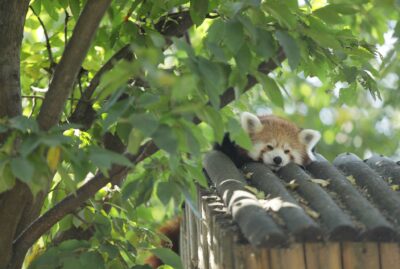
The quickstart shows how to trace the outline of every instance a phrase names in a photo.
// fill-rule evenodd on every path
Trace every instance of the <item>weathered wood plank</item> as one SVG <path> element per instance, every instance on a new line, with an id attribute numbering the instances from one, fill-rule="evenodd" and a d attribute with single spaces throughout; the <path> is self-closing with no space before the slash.
<path id="1" fill-rule="evenodd" d="M 261 257 L 261 267 L 259 268 L 266 269 L 272 269 L 270 265 L 271 260 L 270 255 L 270 250 L 267 248 L 262 248 L 261 251 L 260 255 Z"/>
<path id="2" fill-rule="evenodd" d="M 264 267 L 262 267 L 262 263 L 261 250 L 258 248 L 256 248 L 249 246 L 245 248 L 244 255 L 245 261 L 245 265 L 247 269 L 264 269 Z"/>
<path id="3" fill-rule="evenodd" d="M 202 220 L 200 226 L 200 240 L 201 248 L 199 248 L 199 252 L 202 252 L 198 254 L 198 255 L 200 259 L 199 262 L 199 267 L 202 269 L 209 269 L 209 250 L 207 238 L 208 238 L 208 227 L 206 221 L 205 223 L 206 215 L 206 197 L 205 195 L 200 198 L 201 208 L 201 216 Z"/>
<path id="4" fill-rule="evenodd" d="M 197 238 L 197 234 L 198 234 L 196 222 L 197 222 L 197 218 L 192 210 L 187 206 L 188 210 L 188 215 L 187 215 L 189 220 L 188 225 L 189 235 L 190 235 L 189 239 L 190 267 L 191 269 L 195 269 L 198 268 L 199 259 L 198 258 L 198 248 L 199 246 Z"/>
<path id="5" fill-rule="evenodd" d="M 306 269 L 306 266 L 304 258 L 304 250 L 302 244 L 294 244 L 287 248 L 271 248 L 270 251 L 271 265 L 271 269 Z"/>
<path id="6" fill-rule="evenodd" d="M 381 261 L 381 268 L 379 269 L 400 269 L 400 247 L 398 243 L 381 243 L 379 246 L 380 255 Z"/>
<path id="7" fill-rule="evenodd" d="M 179 237 L 180 243 L 179 241 L 180 249 L 180 254 L 182 263 L 185 268 L 186 268 L 188 262 L 188 258 L 187 237 L 189 236 L 186 229 L 186 222 L 187 214 L 186 209 L 184 209 L 182 215 L 182 219 L 180 227 L 180 239 Z"/>
<path id="8" fill-rule="evenodd" d="M 365 242 L 361 243 L 349 242 L 343 242 L 342 247 L 343 269 L 376 269 L 380 268 L 379 257 L 379 251 L 378 244 L 376 243 Z"/>
<path id="9" fill-rule="evenodd" d="M 304 246 L 305 250 L 306 258 L 307 269 L 342 269 L 341 260 L 341 251 L 339 243 L 305 243 Z"/>

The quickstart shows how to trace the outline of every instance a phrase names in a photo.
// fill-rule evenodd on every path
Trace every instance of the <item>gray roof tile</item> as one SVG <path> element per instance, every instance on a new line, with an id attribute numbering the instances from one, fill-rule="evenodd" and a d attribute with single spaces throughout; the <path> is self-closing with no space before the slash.
<path id="1" fill-rule="evenodd" d="M 304 169 L 294 164 L 290 164 L 282 168 L 276 173 L 272 172 L 268 167 L 260 163 L 247 163 L 241 170 L 237 169 L 229 158 L 219 151 L 212 151 L 206 155 L 204 162 L 205 172 L 216 187 L 218 193 L 224 202 L 228 211 L 246 239 L 253 245 L 275 246 L 284 245 L 293 240 L 302 242 L 309 241 L 331 240 L 336 241 L 400 241 L 400 195 L 393 190 L 388 182 L 397 183 L 400 179 L 400 169 L 398 164 L 388 158 L 380 156 L 375 156 L 364 162 L 355 155 L 348 153 L 339 155 L 332 164 L 319 155 L 316 160 Z M 256 198 L 255 194 L 250 191 L 247 185 L 251 185 L 264 192 L 267 200 L 278 202 L 278 208 L 274 208 L 275 212 L 265 209 L 263 201 Z M 296 184 L 288 184 L 294 179 Z"/>

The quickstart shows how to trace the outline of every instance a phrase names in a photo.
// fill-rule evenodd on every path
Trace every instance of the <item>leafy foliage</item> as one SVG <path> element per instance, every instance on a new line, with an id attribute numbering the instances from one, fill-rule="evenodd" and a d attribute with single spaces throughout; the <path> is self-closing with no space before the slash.
<path id="1" fill-rule="evenodd" d="M 111 168 L 118 165 L 131 168 L 126 180 L 103 188 L 92 199 L 59 222 L 36 244 L 26 262 L 30 268 L 140 268 L 149 249 L 175 268 L 181 268 L 177 257 L 169 250 L 160 248 L 160 237 L 155 230 L 156 225 L 175 214 L 183 200 L 195 198 L 195 183 L 207 186 L 201 167 L 201 154 L 209 149 L 211 143 L 221 141 L 227 130 L 239 145 L 249 149 L 250 143 L 235 117 L 237 110 L 270 111 L 290 118 L 304 127 L 321 130 L 324 139 L 318 150 L 330 159 L 341 151 L 352 151 L 362 156 L 373 150 L 390 155 L 397 153 L 399 134 L 395 131 L 399 127 L 398 108 L 399 41 L 395 39 L 387 52 L 381 54 L 374 44 L 384 44 L 388 35 L 400 37 L 399 6 L 395 1 L 308 1 L 301 5 L 298 1 L 258 0 L 227 1 L 189 0 L 160 1 L 114 0 L 97 32 L 65 108 L 60 125 L 47 131 L 40 130 L 36 120 L 51 79 L 86 1 L 78 0 L 33 0 L 25 25 L 25 34 L 21 55 L 21 80 L 23 100 L 23 116 L 0 120 L 0 133 L 8 135 L 0 150 L 0 193 L 11 189 L 18 179 L 27 184 L 34 195 L 43 192 L 48 194 L 42 211 L 48 210 L 68 195 L 73 194 L 98 170 L 107 177 Z M 127 47 L 132 53 L 113 62 L 113 68 L 102 75 L 98 86 L 90 93 L 97 73 L 114 54 Z M 150 139 L 161 151 L 133 166 L 131 156 L 139 155 Z M 237 101 L 221 111 L 221 94 L 232 88 Z M 109 134 L 117 137 L 131 155 L 124 154 L 106 142 Z M 267 61 L 275 62 L 280 66 L 270 74 L 261 73 Z M 239 98 L 250 81 L 257 79 L 257 83 L 250 92 Z M 75 231 L 77 239 L 63 241 L 66 231 Z M 87 110 L 76 118 L 75 113 L 81 105 Z M 288 60 L 281 63 L 283 53 Z"/>

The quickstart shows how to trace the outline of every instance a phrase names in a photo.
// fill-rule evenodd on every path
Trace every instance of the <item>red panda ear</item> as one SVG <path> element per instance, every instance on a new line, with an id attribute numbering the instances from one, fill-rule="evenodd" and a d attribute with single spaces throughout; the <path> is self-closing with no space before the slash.
<path id="1" fill-rule="evenodd" d="M 320 132 L 315 130 L 309 129 L 304 129 L 300 131 L 298 135 L 300 142 L 304 144 L 306 147 L 307 153 L 311 160 L 312 159 L 313 160 L 314 155 L 312 152 L 313 149 L 319 141 L 321 137 L 321 136 Z"/>
<path id="2" fill-rule="evenodd" d="M 262 124 L 259 118 L 255 115 L 251 113 L 247 112 L 243 112 L 241 115 L 241 124 L 243 129 L 248 133 L 256 133 L 260 132 L 263 128 Z"/>

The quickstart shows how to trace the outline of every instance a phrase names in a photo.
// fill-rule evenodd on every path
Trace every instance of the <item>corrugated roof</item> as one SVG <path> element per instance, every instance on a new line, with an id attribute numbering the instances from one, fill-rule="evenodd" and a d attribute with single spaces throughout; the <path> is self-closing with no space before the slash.
<path id="1" fill-rule="evenodd" d="M 206 155 L 204 162 L 205 171 L 215 186 L 227 209 L 245 237 L 253 245 L 280 246 L 292 241 L 298 241 L 302 242 L 331 240 L 336 241 L 395 241 L 400 242 L 400 192 L 396 190 L 396 184 L 400 184 L 400 165 L 386 157 L 380 156 L 375 156 L 365 161 L 350 153 L 341 154 L 331 163 L 318 154 L 315 161 L 304 169 L 292 163 L 282 168 L 275 173 L 262 163 L 251 163 L 245 164 L 240 171 L 226 155 L 218 151 L 212 151 Z"/>

